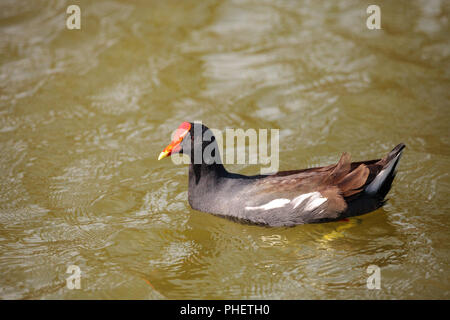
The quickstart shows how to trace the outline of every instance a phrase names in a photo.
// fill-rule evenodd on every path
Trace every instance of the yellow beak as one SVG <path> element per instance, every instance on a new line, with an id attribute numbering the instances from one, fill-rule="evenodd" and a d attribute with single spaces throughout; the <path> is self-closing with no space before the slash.
<path id="1" fill-rule="evenodd" d="M 170 153 L 166 151 L 162 151 L 164 152 L 161 152 L 158 158 L 158 160 L 160 160 L 168 156 L 169 154 Z"/>

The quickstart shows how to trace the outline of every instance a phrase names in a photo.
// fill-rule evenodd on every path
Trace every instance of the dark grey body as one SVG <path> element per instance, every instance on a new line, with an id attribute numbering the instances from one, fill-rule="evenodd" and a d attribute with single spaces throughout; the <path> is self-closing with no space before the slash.
<path id="1" fill-rule="evenodd" d="M 314 193 L 315 184 L 310 186 L 306 185 L 294 190 L 287 191 L 281 188 L 267 192 L 261 192 L 260 186 L 264 184 L 264 179 L 269 181 L 279 179 L 282 187 L 284 179 L 302 180 L 313 172 L 314 179 L 326 177 L 329 173 L 328 171 L 318 172 L 314 169 L 306 170 L 286 175 L 276 176 L 247 176 L 227 173 L 223 167 L 210 167 L 206 165 L 190 165 L 189 172 L 189 203 L 193 209 L 218 215 L 248 223 L 272 226 L 291 226 L 308 223 L 317 223 L 334 221 L 370 212 L 384 205 L 384 198 L 390 189 L 395 173 L 395 169 L 400 156 L 393 158 L 394 163 L 377 189 L 372 193 L 366 190 L 374 179 L 367 182 L 365 188 L 355 196 L 344 198 L 347 205 L 345 209 L 340 212 L 326 209 L 327 201 L 309 211 L 304 205 L 296 207 L 290 203 L 273 209 L 246 210 L 245 207 L 257 207 L 278 199 L 295 199 L 297 195 Z M 369 165 L 381 160 L 374 160 L 365 162 Z"/>

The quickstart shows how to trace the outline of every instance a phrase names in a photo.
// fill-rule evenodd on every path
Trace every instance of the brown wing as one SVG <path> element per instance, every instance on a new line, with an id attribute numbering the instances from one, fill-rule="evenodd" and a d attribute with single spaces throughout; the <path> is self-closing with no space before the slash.
<path id="1" fill-rule="evenodd" d="M 359 164 L 355 169 L 352 169 L 351 161 L 351 157 L 348 153 L 344 153 L 336 166 L 326 178 L 324 181 L 324 185 L 332 185 L 338 187 L 343 197 L 348 197 L 358 193 L 362 191 L 370 172 L 369 168 L 363 163 Z"/>
<path id="2" fill-rule="evenodd" d="M 278 191 L 283 192 L 302 191 L 309 192 L 329 189 L 331 187 L 337 187 L 341 196 L 348 197 L 362 191 L 371 171 L 365 162 L 355 163 L 351 163 L 351 156 L 347 153 L 343 153 L 338 163 L 334 165 L 309 169 L 290 171 L 283 171 L 259 181 L 258 186 L 264 192 L 269 192 Z M 374 168 L 374 174 L 378 173 L 378 168 Z M 373 164 L 374 160 L 366 163 Z"/>
<path id="3" fill-rule="evenodd" d="M 285 171 L 258 181 L 258 188 L 262 194 L 270 193 L 279 197 L 284 197 L 291 198 L 297 195 L 316 191 L 320 192 L 323 197 L 327 198 L 325 210 L 318 209 L 310 213 L 311 217 L 304 217 L 310 220 L 329 218 L 337 218 L 341 213 L 347 209 L 347 203 L 345 198 L 356 196 L 362 191 L 367 183 L 372 170 L 374 175 L 378 170 L 377 160 L 373 161 L 357 163 L 351 163 L 351 156 L 347 153 L 343 153 L 337 164 L 323 167 L 294 171 Z"/>

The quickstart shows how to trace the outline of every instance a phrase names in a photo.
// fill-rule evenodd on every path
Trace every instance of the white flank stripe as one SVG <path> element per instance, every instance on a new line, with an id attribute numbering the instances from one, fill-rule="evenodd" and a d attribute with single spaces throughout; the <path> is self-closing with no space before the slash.
<path id="1" fill-rule="evenodd" d="M 320 193 L 316 192 L 311 192 L 313 193 L 309 193 L 303 194 L 293 199 L 292 201 L 294 204 L 294 208 L 295 208 L 301 204 L 302 202 L 311 197 L 318 196 L 320 197 Z"/>
<path id="2" fill-rule="evenodd" d="M 246 210 L 260 210 L 258 209 L 267 210 L 282 207 L 283 207 L 291 201 L 288 199 L 282 198 L 280 199 L 276 199 L 269 202 L 263 205 L 255 207 L 245 207 Z"/>
<path id="3" fill-rule="evenodd" d="M 315 209 L 327 201 L 328 198 L 322 197 L 321 193 L 317 192 L 312 192 L 310 193 L 303 194 L 293 199 L 292 201 L 288 199 L 284 198 L 276 199 L 269 202 L 265 204 L 260 206 L 250 207 L 245 207 L 246 210 L 268 210 L 283 207 L 290 203 L 294 204 L 294 209 L 304 202 L 306 202 L 305 209 L 307 211 L 311 211 Z"/>
<path id="4" fill-rule="evenodd" d="M 318 207 L 328 199 L 321 197 L 320 198 L 316 198 L 309 201 L 305 209 L 306 210 L 311 211 Z"/>

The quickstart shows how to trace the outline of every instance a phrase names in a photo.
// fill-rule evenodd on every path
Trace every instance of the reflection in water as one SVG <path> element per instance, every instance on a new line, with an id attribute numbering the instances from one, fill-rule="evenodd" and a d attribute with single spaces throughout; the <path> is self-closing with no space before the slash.
<path id="1" fill-rule="evenodd" d="M 344 230 L 358 226 L 361 222 L 361 220 L 356 218 L 350 218 L 343 221 L 348 223 L 338 226 L 335 230 L 323 236 L 321 240 L 319 240 L 323 245 L 325 249 L 327 243 L 336 239 L 341 238 L 345 236 Z"/>
<path id="2" fill-rule="evenodd" d="M 381 1 L 382 30 L 370 31 L 365 27 L 366 6 L 357 1 L 322 2 L 274 1 L 151 1 L 81 1 L 82 30 L 68 32 L 62 18 L 69 2 L 48 0 L 24 4 L 4 0 L 0 5 L 0 223 L 0 298 L 112 298 L 153 299 L 194 298 L 306 298 L 449 298 L 448 256 L 449 126 L 448 103 L 449 55 L 448 26 L 449 6 L 447 1 Z M 187 168 L 155 160 L 176 126 L 186 120 L 201 120 L 212 128 L 280 128 L 280 170 L 334 164 L 344 150 L 350 152 L 355 161 L 382 156 L 400 141 L 408 145 L 386 207 L 375 212 L 344 222 L 275 229 L 244 225 L 192 210 L 187 204 Z M 66 288 L 67 266 L 78 265 L 82 271 L 81 291 Z M 367 267 L 374 264 L 381 268 L 382 290 L 367 290 Z M 235 165 L 227 169 L 249 174 L 258 172 L 259 167 Z"/>
<path id="3" fill-rule="evenodd" d="M 261 236 L 261 240 L 264 244 L 260 246 L 263 247 L 282 246 L 289 244 L 288 243 L 290 242 L 285 238 L 287 237 L 283 237 L 280 235 L 278 235 L 274 234 L 276 235 L 266 236 Z"/>

